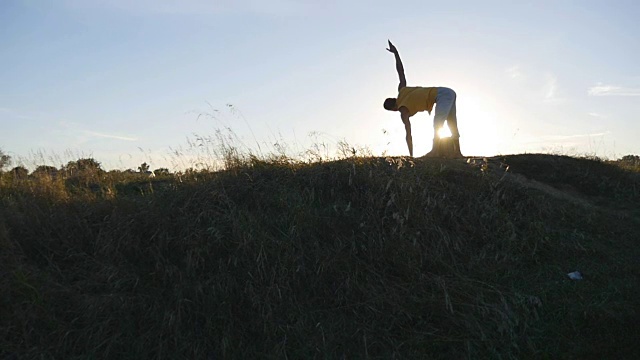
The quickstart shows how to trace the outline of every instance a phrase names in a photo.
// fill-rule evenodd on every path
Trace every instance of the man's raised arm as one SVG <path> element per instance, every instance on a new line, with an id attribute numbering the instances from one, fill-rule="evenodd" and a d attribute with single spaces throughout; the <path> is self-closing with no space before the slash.
<path id="1" fill-rule="evenodd" d="M 399 83 L 398 90 L 399 90 L 404 87 L 406 87 L 406 79 L 405 77 L 403 65 L 399 55 L 398 51 L 394 45 L 388 39 L 389 47 L 387 50 L 395 55 L 396 64 L 396 68 L 398 73 L 400 82 Z"/>

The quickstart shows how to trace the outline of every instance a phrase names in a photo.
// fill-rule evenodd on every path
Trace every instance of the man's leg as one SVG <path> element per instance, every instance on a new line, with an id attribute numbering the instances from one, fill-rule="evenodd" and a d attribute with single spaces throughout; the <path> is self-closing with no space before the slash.
<path id="1" fill-rule="evenodd" d="M 451 133 L 451 137 L 455 139 L 457 139 L 460 137 L 457 125 L 456 103 L 454 98 L 454 101 L 450 111 L 447 117 L 447 124 Z"/>
<path id="2" fill-rule="evenodd" d="M 434 128 L 433 149 L 425 156 L 433 157 L 437 157 L 441 155 L 441 152 L 439 148 L 439 140 L 438 131 L 442 128 L 450 113 L 455 102 L 455 97 L 456 95 L 454 91 L 448 88 L 443 87 L 439 87 L 437 96 L 436 97 L 436 102 L 434 120 Z"/>
<path id="3" fill-rule="evenodd" d="M 459 141 L 460 135 L 458 129 L 457 123 L 456 104 L 456 100 L 457 96 L 456 96 L 453 103 L 452 107 L 447 118 L 447 124 L 450 130 L 454 146 L 454 157 L 463 157 L 460 150 L 460 145 Z"/>
<path id="4" fill-rule="evenodd" d="M 445 120 L 449 119 L 451 111 L 453 111 L 455 117 L 455 102 L 456 96 L 455 92 L 451 89 L 443 87 L 438 87 L 438 93 L 436 99 L 435 113 L 434 120 L 434 138 L 438 136 L 438 131 L 443 127 Z"/>

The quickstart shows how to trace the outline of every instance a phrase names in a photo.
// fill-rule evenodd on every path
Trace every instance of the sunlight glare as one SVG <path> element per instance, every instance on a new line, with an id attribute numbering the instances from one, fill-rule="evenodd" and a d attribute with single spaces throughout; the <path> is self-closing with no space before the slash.
<path id="1" fill-rule="evenodd" d="M 449 128 L 445 122 L 445 125 L 438 130 L 438 134 L 439 138 L 442 138 L 451 137 L 452 134 L 451 133 Z"/>

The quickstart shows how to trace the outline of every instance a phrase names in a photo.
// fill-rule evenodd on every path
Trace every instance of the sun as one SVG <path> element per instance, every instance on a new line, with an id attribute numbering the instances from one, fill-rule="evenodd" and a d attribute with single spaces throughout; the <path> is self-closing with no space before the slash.
<path id="1" fill-rule="evenodd" d="M 500 134 L 499 123 L 499 114 L 492 101 L 476 96 L 476 97 L 467 95 L 465 99 L 458 104 L 458 122 L 460 133 L 460 147 L 463 154 L 467 156 L 492 156 L 497 154 L 499 150 L 499 146 L 502 141 Z"/>
<path id="2" fill-rule="evenodd" d="M 446 124 L 438 130 L 438 137 L 441 138 L 451 137 L 452 134 L 451 134 L 450 130 Z"/>

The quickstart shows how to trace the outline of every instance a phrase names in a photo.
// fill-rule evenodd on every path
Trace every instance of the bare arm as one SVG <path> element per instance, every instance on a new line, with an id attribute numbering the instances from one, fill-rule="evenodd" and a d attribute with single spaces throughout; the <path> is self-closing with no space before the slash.
<path id="1" fill-rule="evenodd" d="M 401 118 L 404 124 L 406 133 L 406 140 L 409 151 L 411 157 L 413 157 L 413 148 L 411 130 L 411 124 L 409 120 L 409 113 L 406 107 L 402 107 L 400 108 Z"/>
<path id="2" fill-rule="evenodd" d="M 404 87 L 406 87 L 406 79 L 405 77 L 403 65 L 397 49 L 390 41 L 388 41 L 389 45 L 389 47 L 387 50 L 395 55 L 396 64 L 396 68 L 398 73 L 399 79 L 399 83 L 398 90 L 399 90 Z"/>

